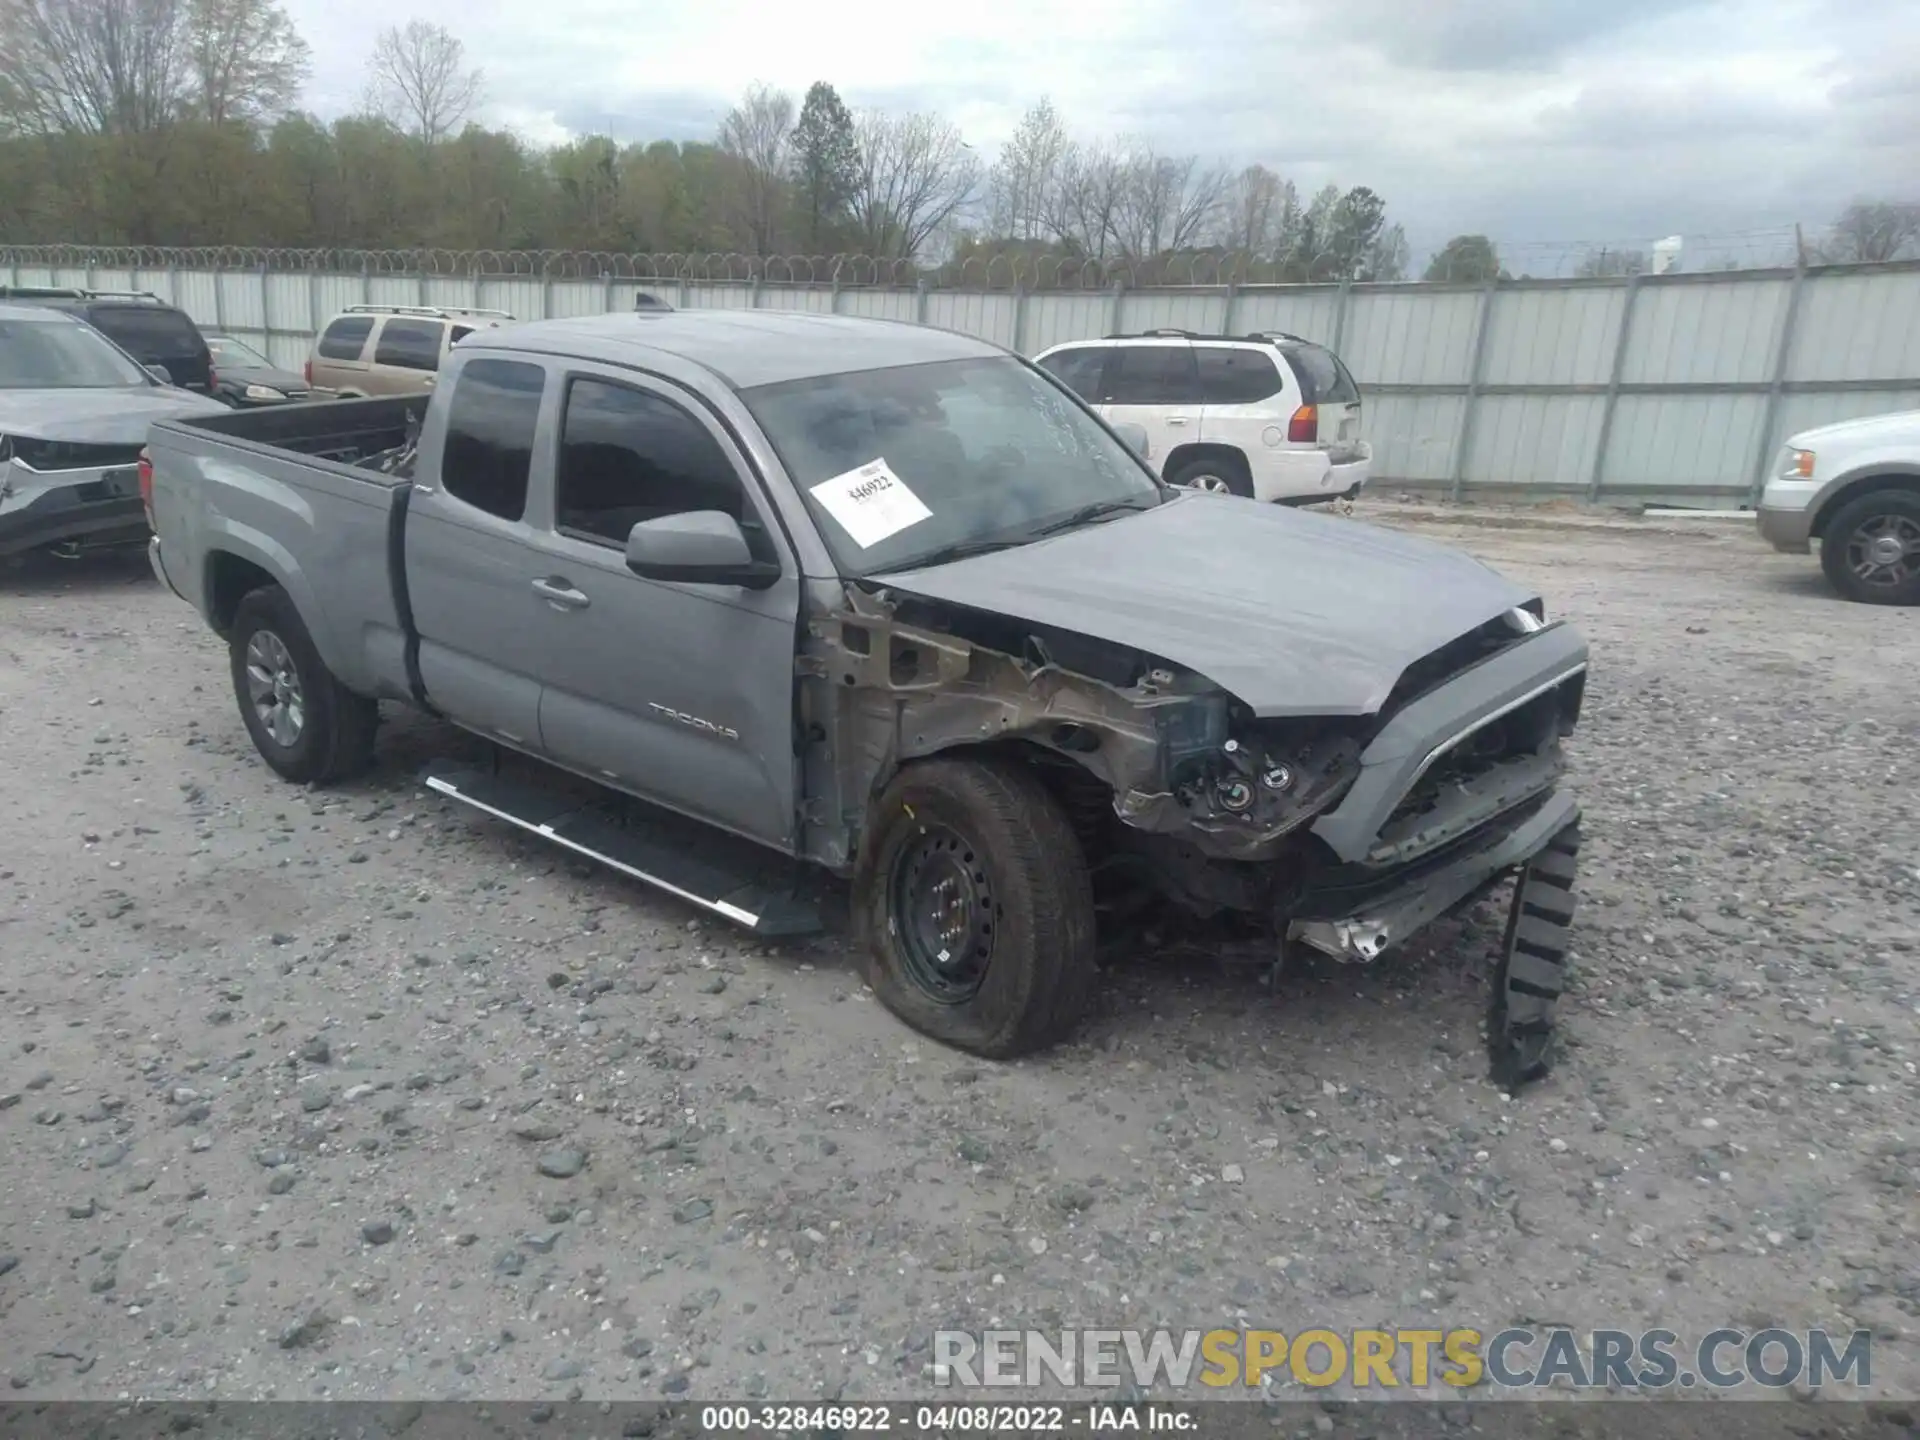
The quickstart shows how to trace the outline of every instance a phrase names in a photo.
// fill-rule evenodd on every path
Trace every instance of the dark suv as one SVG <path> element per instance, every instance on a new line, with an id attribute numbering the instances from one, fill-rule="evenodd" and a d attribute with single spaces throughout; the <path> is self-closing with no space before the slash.
<path id="1" fill-rule="evenodd" d="M 143 365 L 163 367 L 172 385 L 206 396 L 214 394 L 214 369 L 210 348 L 194 321 L 183 311 L 148 292 L 109 291 L 50 287 L 17 287 L 0 285 L 0 300 L 58 307 L 90 324 Z"/>

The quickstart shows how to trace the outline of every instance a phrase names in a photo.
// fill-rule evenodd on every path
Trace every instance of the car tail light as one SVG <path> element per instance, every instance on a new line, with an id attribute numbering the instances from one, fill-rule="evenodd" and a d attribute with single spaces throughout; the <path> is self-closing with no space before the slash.
<path id="1" fill-rule="evenodd" d="M 1296 443 L 1313 443 L 1317 441 L 1318 419 L 1316 406 L 1311 405 L 1302 405 L 1296 409 L 1290 420 L 1288 430 L 1288 441 Z"/>
<path id="2" fill-rule="evenodd" d="M 153 466 L 149 449 L 142 448 L 137 464 L 138 482 L 148 525 L 150 530 L 154 529 L 153 497 Z"/>

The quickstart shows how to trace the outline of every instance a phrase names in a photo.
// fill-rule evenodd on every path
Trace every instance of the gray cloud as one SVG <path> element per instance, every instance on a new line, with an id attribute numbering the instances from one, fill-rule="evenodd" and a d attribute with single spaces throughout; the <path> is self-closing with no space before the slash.
<path id="1" fill-rule="evenodd" d="M 1647 20 L 1701 8 L 1709 0 L 1423 0 L 1348 0 L 1337 8 L 1344 24 L 1375 41 L 1384 54 L 1412 68 L 1454 71 L 1499 71 L 1536 68 L 1562 58 L 1594 39 L 1625 30 Z"/>

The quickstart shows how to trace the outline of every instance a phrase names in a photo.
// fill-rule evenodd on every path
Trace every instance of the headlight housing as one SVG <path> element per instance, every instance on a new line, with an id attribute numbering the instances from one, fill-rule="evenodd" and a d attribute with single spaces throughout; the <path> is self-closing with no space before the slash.
<path id="1" fill-rule="evenodd" d="M 1813 451 L 1789 447 L 1786 453 L 1785 462 L 1782 473 L 1783 478 L 1800 479 L 1809 479 L 1813 475 L 1816 457 Z"/>
<path id="2" fill-rule="evenodd" d="M 259 384 L 249 383 L 244 388 L 244 397 L 249 400 L 266 401 L 282 401 L 287 398 L 284 392 L 273 387 Z"/>

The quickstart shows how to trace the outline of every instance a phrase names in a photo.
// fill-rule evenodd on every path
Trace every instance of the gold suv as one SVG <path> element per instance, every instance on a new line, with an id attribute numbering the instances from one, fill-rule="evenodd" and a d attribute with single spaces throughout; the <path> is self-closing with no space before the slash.
<path id="1" fill-rule="evenodd" d="M 349 307 L 329 321 L 317 338 L 306 365 L 306 377 L 317 398 L 364 398 L 427 393 L 433 388 L 436 372 L 452 345 L 475 330 L 513 323 L 516 317 L 499 310 L 363 304 Z"/>

